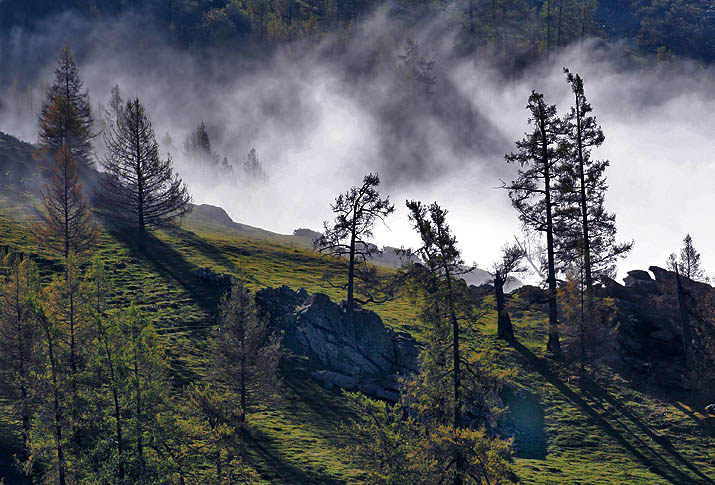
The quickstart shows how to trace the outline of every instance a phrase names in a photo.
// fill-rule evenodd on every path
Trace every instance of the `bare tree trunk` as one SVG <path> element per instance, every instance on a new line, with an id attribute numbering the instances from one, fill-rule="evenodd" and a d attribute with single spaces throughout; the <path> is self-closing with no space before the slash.
<path id="1" fill-rule="evenodd" d="M 136 160 L 136 169 L 138 192 L 137 199 L 139 242 L 140 246 L 143 246 L 145 233 L 144 204 L 144 182 L 142 174 L 143 172 L 141 165 L 142 161 L 141 146 L 139 128 L 138 123 L 135 130 Z"/>
<path id="2" fill-rule="evenodd" d="M 57 381 L 57 372 L 55 359 L 53 342 L 48 322 L 46 322 L 45 330 L 48 346 L 53 393 L 54 423 L 54 429 L 56 450 L 58 462 L 59 485 L 66 485 L 64 451 L 62 445 L 62 412 L 60 404 L 60 393 Z"/>
<path id="3" fill-rule="evenodd" d="M 551 191 L 550 184 L 551 177 L 550 168 L 550 161 L 548 153 L 548 142 L 546 136 L 546 130 L 543 119 L 541 122 L 542 146 L 542 163 L 544 167 L 544 175 L 546 211 L 547 233 L 548 292 L 549 298 L 548 304 L 549 314 L 549 336 L 547 346 L 547 350 L 552 353 L 554 358 L 559 358 L 561 355 L 561 350 L 558 332 L 556 293 L 557 293 L 554 254 L 554 245 Z"/>
<path id="4" fill-rule="evenodd" d="M 585 371 L 586 338 L 586 334 L 585 327 L 586 321 L 584 311 L 584 297 L 583 278 L 584 271 L 582 265 L 580 283 L 579 287 L 580 299 L 580 368 L 581 372 Z"/>
<path id="5" fill-rule="evenodd" d="M 557 47 L 561 47 L 562 41 L 562 16 L 563 4 L 563 0 L 559 0 L 558 20 L 557 23 Z"/>
<path id="6" fill-rule="evenodd" d="M 140 378 L 138 364 L 138 357 L 136 347 L 136 338 L 139 337 L 135 335 L 134 350 L 134 356 L 133 371 L 135 379 L 135 390 L 136 396 L 135 400 L 136 422 L 136 440 L 137 454 L 139 458 L 139 465 L 140 475 L 143 476 L 145 467 L 145 463 L 143 449 L 143 428 L 142 423 L 143 419 L 142 415 L 143 411 L 143 407 L 141 389 Z"/>
<path id="7" fill-rule="evenodd" d="M 18 345 L 18 351 L 20 370 L 20 386 L 22 405 L 22 414 L 23 446 L 24 453 L 29 457 L 30 419 L 30 411 L 29 398 L 27 386 L 27 364 L 26 360 L 27 354 L 26 343 L 24 339 L 24 327 L 23 323 L 24 317 L 20 304 L 21 300 L 20 293 L 20 276 L 18 267 L 17 282 L 15 286 L 15 308 L 17 323 Z"/>
<path id="8" fill-rule="evenodd" d="M 245 337 L 245 327 L 244 331 L 241 337 L 241 358 L 240 367 L 240 390 L 241 410 L 240 423 L 244 423 L 246 418 L 247 413 L 246 394 L 246 360 Z"/>
<path id="9" fill-rule="evenodd" d="M 449 310 L 453 333 L 453 386 L 454 408 L 453 425 L 455 430 L 459 428 L 461 421 L 461 408 L 460 404 L 461 396 L 461 360 L 459 343 L 460 335 L 460 331 L 453 300 L 452 291 L 452 283 L 449 268 L 445 267 L 445 273 L 447 285 L 448 299 Z M 454 479 L 454 485 L 463 485 L 462 475 L 465 468 L 464 458 L 461 453 L 457 452 L 455 459 L 455 467 L 456 471 Z"/>
<path id="10" fill-rule="evenodd" d="M 551 43 L 551 0 L 547 0 L 547 54 L 547 58 L 550 57 Z"/>
<path id="11" fill-rule="evenodd" d="M 356 217 L 354 213 L 351 236 L 349 260 L 348 282 L 347 295 L 347 306 L 346 311 L 350 328 L 352 328 L 354 303 L 354 276 L 356 236 Z"/>
<path id="12" fill-rule="evenodd" d="M 585 280 L 588 299 L 588 309 L 590 314 L 593 309 L 593 301 L 594 297 L 593 290 L 593 283 L 591 262 L 590 249 L 590 243 L 588 213 L 585 174 L 585 164 L 583 150 L 583 121 L 580 106 L 582 101 L 578 93 L 576 96 L 576 110 L 577 132 L 577 152 L 579 167 L 580 189 L 580 196 L 582 223 L 583 248 Z"/>

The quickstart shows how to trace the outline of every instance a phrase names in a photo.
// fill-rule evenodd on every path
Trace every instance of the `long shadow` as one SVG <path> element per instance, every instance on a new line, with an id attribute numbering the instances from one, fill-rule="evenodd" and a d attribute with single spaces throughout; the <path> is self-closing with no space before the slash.
<path id="1" fill-rule="evenodd" d="M 676 407 L 684 413 L 688 415 L 704 433 L 710 437 L 715 438 L 715 420 L 710 419 L 713 422 L 709 422 L 699 417 L 691 410 L 685 407 L 681 402 L 677 401 L 671 401 L 671 404 Z"/>
<path id="2" fill-rule="evenodd" d="M 311 424 L 320 429 L 333 428 L 339 424 L 345 422 L 349 417 L 354 416 L 352 410 L 347 407 L 341 397 L 341 391 L 324 389 L 309 375 L 312 369 L 308 363 L 296 358 L 289 358 L 281 366 L 281 373 L 288 378 L 284 380 L 284 384 L 295 400 L 308 407 L 310 412 L 294 409 L 299 413 L 301 418 L 305 418 Z M 339 445 L 343 444 L 332 435 L 322 434 L 328 442 Z M 316 394 L 316 387 L 320 389 Z M 293 402 L 292 398 L 287 404 Z M 315 370 L 320 369 L 316 366 Z"/>
<path id="3" fill-rule="evenodd" d="M 703 476 L 704 480 L 693 480 L 693 478 L 661 458 L 662 464 L 658 464 L 635 447 L 581 397 L 564 384 L 548 367 L 547 363 L 535 355 L 519 342 L 514 341 L 512 344 L 513 348 L 523 355 L 532 366 L 536 370 L 551 384 L 573 403 L 583 410 L 590 418 L 610 436 L 635 457 L 643 466 L 673 483 L 682 483 L 686 484 L 699 483 L 711 484 L 711 480 L 701 473 L 697 473 L 699 477 Z M 641 442 L 648 452 L 659 457 L 657 453 L 645 443 Z M 661 466 L 665 464 L 665 469 Z"/>
<path id="4" fill-rule="evenodd" d="M 223 267 L 227 270 L 235 272 L 238 269 L 233 261 L 226 257 L 224 252 L 220 249 L 203 238 L 191 231 L 175 227 L 166 230 L 166 232 L 176 237 L 186 244 L 194 248 L 203 255 L 207 257 Z"/>
<path id="5" fill-rule="evenodd" d="M 265 465 L 267 465 L 272 472 L 279 476 L 264 477 L 271 480 L 271 483 L 275 483 L 276 477 L 281 483 L 299 484 L 318 484 L 335 485 L 345 483 L 338 480 L 304 470 L 286 460 L 284 454 L 274 446 L 272 439 L 264 435 L 258 430 L 253 429 L 250 433 L 242 429 L 242 439 L 249 444 L 252 454 Z"/>
<path id="6" fill-rule="evenodd" d="M 672 457 L 688 468 L 694 473 L 707 482 L 712 482 L 712 480 L 701 472 L 695 465 L 691 463 L 675 450 L 667 439 L 657 434 L 645 423 L 628 409 L 616 398 L 602 388 L 589 377 L 582 379 L 583 389 L 591 394 L 596 401 L 605 400 L 620 412 L 626 418 L 640 429 L 655 442 L 660 444 Z M 635 438 L 641 440 L 633 433 L 631 433 Z"/>
<path id="7" fill-rule="evenodd" d="M 134 258 L 150 264 L 157 273 L 168 282 L 176 283 L 191 296 L 192 300 L 198 304 L 201 309 L 211 316 L 215 314 L 220 294 L 220 289 L 204 286 L 196 273 L 198 267 L 186 260 L 183 254 L 170 245 L 150 233 L 144 235 L 144 241 L 141 247 L 136 244 L 135 233 L 131 231 L 114 229 L 110 232 L 117 240 L 121 242 Z"/>

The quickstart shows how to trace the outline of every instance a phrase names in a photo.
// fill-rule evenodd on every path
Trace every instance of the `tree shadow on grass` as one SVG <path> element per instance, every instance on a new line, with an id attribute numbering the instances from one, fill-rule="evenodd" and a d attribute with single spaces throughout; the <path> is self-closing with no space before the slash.
<path id="1" fill-rule="evenodd" d="M 667 449 L 680 463 L 686 464 L 687 468 L 695 473 L 697 479 L 677 468 L 667 461 L 647 443 L 633 435 L 636 441 L 634 445 L 586 401 L 572 390 L 564 383 L 549 369 L 548 364 L 544 359 L 538 357 L 522 344 L 516 341 L 511 344 L 530 364 L 538 372 L 552 385 L 558 389 L 561 393 L 588 416 L 605 432 L 614 439 L 645 467 L 652 472 L 657 474 L 672 483 L 681 483 L 685 484 L 702 483 L 708 484 L 713 482 L 693 465 L 675 451 Z M 601 389 L 600 393 L 604 400 L 607 393 Z M 656 436 L 650 429 L 649 434 Z M 647 427 L 644 423 L 640 422 L 642 426 Z"/>
<path id="2" fill-rule="evenodd" d="M 191 231 L 183 229 L 179 227 L 166 228 L 165 232 L 179 239 L 181 243 L 194 249 L 199 253 L 208 258 L 228 271 L 233 273 L 237 273 L 238 269 L 233 261 L 226 256 L 223 250 L 210 243 L 210 242 Z"/>
<path id="3" fill-rule="evenodd" d="M 166 282 L 178 284 L 204 312 L 211 316 L 215 315 L 221 291 L 217 288 L 208 286 L 203 284 L 197 274 L 198 267 L 186 259 L 184 255 L 170 244 L 166 243 L 149 232 L 145 234 L 143 244 L 137 245 L 138 237 L 137 232 L 126 228 L 113 226 L 109 229 L 111 234 L 129 251 L 132 257 L 151 266 Z"/>
<path id="4" fill-rule="evenodd" d="M 611 413 L 612 418 L 631 434 L 634 439 L 647 446 L 644 442 L 628 429 L 627 424 L 623 421 L 627 421 L 633 424 L 649 437 L 654 442 L 660 444 L 667 454 L 687 468 L 707 483 L 712 483 L 713 481 L 705 475 L 693 464 L 676 451 L 668 438 L 657 434 L 644 422 L 624 405 L 614 396 L 609 393 L 588 377 L 582 378 L 582 390 L 589 395 L 594 402 L 600 402 L 605 401 L 615 408 L 622 418 Z M 652 452 L 662 460 L 665 461 L 654 449 Z M 610 413 L 602 403 L 601 406 L 605 413 Z"/>
<path id="5" fill-rule="evenodd" d="M 262 477 L 272 483 L 301 484 L 340 484 L 344 482 L 322 474 L 304 469 L 289 461 L 282 450 L 276 445 L 275 440 L 255 428 L 249 432 L 242 429 L 242 438 L 250 450 L 248 459 L 251 465 L 261 473 Z"/>
<path id="6" fill-rule="evenodd" d="M 690 417 L 702 432 L 711 438 L 715 438 L 715 418 L 704 419 L 695 414 L 692 410 L 687 407 L 680 402 L 675 400 L 670 403 L 677 408 Z"/>

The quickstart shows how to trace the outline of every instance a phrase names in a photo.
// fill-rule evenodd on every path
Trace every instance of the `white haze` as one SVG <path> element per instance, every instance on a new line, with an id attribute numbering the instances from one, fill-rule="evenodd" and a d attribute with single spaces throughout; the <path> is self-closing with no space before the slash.
<path id="1" fill-rule="evenodd" d="M 466 260 L 487 268 L 498 255 L 500 247 L 520 233 L 520 226 L 505 191 L 495 188 L 514 176 L 515 168 L 504 163 L 503 156 L 527 130 L 525 105 L 532 89 L 540 91 L 564 113 L 572 98 L 561 69 L 566 66 L 584 77 L 588 97 L 606 134 L 606 143 L 595 155 L 611 160 L 607 206 L 617 214 L 619 241 L 635 239 L 634 251 L 618 266 L 621 278 L 629 270 L 664 264 L 669 253 L 678 249 L 686 232 L 692 235 L 708 273 L 715 274 L 715 233 L 709 211 L 715 204 L 715 72 L 687 62 L 640 68 L 622 60 L 616 47 L 592 41 L 554 55 L 551 59 L 516 75 L 506 76 L 495 60 L 488 58 L 459 58 L 451 53 L 452 39 L 440 23 L 412 32 L 437 61 L 438 90 L 448 90 L 438 110 L 404 107 L 403 87 L 394 67 L 408 33 L 391 24 L 383 10 L 357 32 L 342 57 L 330 56 L 331 38 L 316 47 L 289 46 L 265 61 L 245 61 L 231 57 L 199 61 L 144 34 L 135 40 L 132 19 L 92 27 L 65 16 L 43 35 L 16 33 L 7 65 L 17 67 L 20 86 L 51 79 L 55 56 L 64 42 L 71 45 L 94 106 L 107 100 L 111 87 L 118 82 L 125 98 L 138 96 L 146 106 L 159 140 L 168 132 L 179 148 L 187 134 L 204 119 L 215 150 L 238 167 L 253 146 L 269 176 L 268 182 L 247 183 L 219 177 L 190 177 L 180 149 L 171 149 L 178 170 L 183 173 L 196 202 L 223 206 L 235 221 L 286 234 L 298 227 L 319 229 L 323 220 L 330 218 L 329 204 L 339 192 L 359 182 L 368 171 L 380 172 L 384 191 L 398 206 L 387 227 L 376 226 L 376 242 L 381 245 L 414 246 L 418 243 L 404 209 L 404 199 L 436 200 L 450 211 L 449 220 Z M 36 140 L 37 93 L 31 109 L 9 106 L 0 115 L 0 129 L 32 142 Z M 391 32 L 375 71 L 354 80 L 351 72 L 361 55 L 384 41 L 378 33 Z M 412 121 L 408 136 L 387 122 L 395 113 Z M 461 119 L 472 120 L 471 133 L 454 134 L 466 125 Z M 35 68 L 19 67 L 22 58 L 31 61 Z M 451 111 L 459 118 L 452 124 L 448 123 Z"/>

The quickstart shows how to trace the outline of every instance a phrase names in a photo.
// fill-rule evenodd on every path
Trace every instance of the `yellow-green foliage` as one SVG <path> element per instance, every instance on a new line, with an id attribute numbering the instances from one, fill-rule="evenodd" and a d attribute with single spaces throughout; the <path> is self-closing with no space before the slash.
<path id="1" fill-rule="evenodd" d="M 546 312 L 517 298 L 509 303 L 518 344 L 514 347 L 496 339 L 496 315 L 490 298 L 483 304 L 486 312 L 472 334 L 499 356 L 499 366 L 514 377 L 503 398 L 510 408 L 508 422 L 514 433 L 516 475 L 525 483 L 706 483 L 715 479 L 715 430 L 700 406 L 692 403 L 689 395 L 661 395 L 603 371 L 592 379 L 577 379 L 564 365 L 545 358 Z M 113 284 L 111 305 L 126 308 L 132 303 L 149 314 L 167 350 L 175 400 L 180 398 L 186 385 L 199 381 L 204 376 L 207 334 L 215 320 L 218 290 L 201 284 L 195 270 L 207 265 L 219 273 L 243 271 L 251 288 L 282 285 L 327 293 L 333 299 L 342 299 L 342 290 L 322 285 L 321 276 L 329 265 L 338 264 L 279 238 L 247 237 L 207 223 L 193 224 L 190 216 L 181 229 L 158 232 L 148 241 L 144 252 L 136 251 L 122 232 L 103 229 L 98 248 Z M 248 463 L 265 483 L 372 483 L 364 469 L 343 451 L 345 437 L 338 426 L 355 414 L 340 391 L 323 389 L 310 378 L 310 363 L 297 357 L 283 363 L 283 400 L 277 405 L 259 402 L 252 411 L 243 443 Z M 41 255 L 21 221 L 32 212 L 30 196 L 9 202 L 0 190 L 0 244 L 12 250 L 29 253 L 38 264 L 44 280 L 61 269 L 57 262 Z M 0 456 L 10 456 L 22 446 L 19 428 L 5 395 L 0 395 Z M 390 326 L 413 331 L 416 319 L 415 305 L 406 297 L 390 303 L 372 306 Z M 8 483 L 22 483 L 8 460 L 1 460 L 0 475 Z"/>

